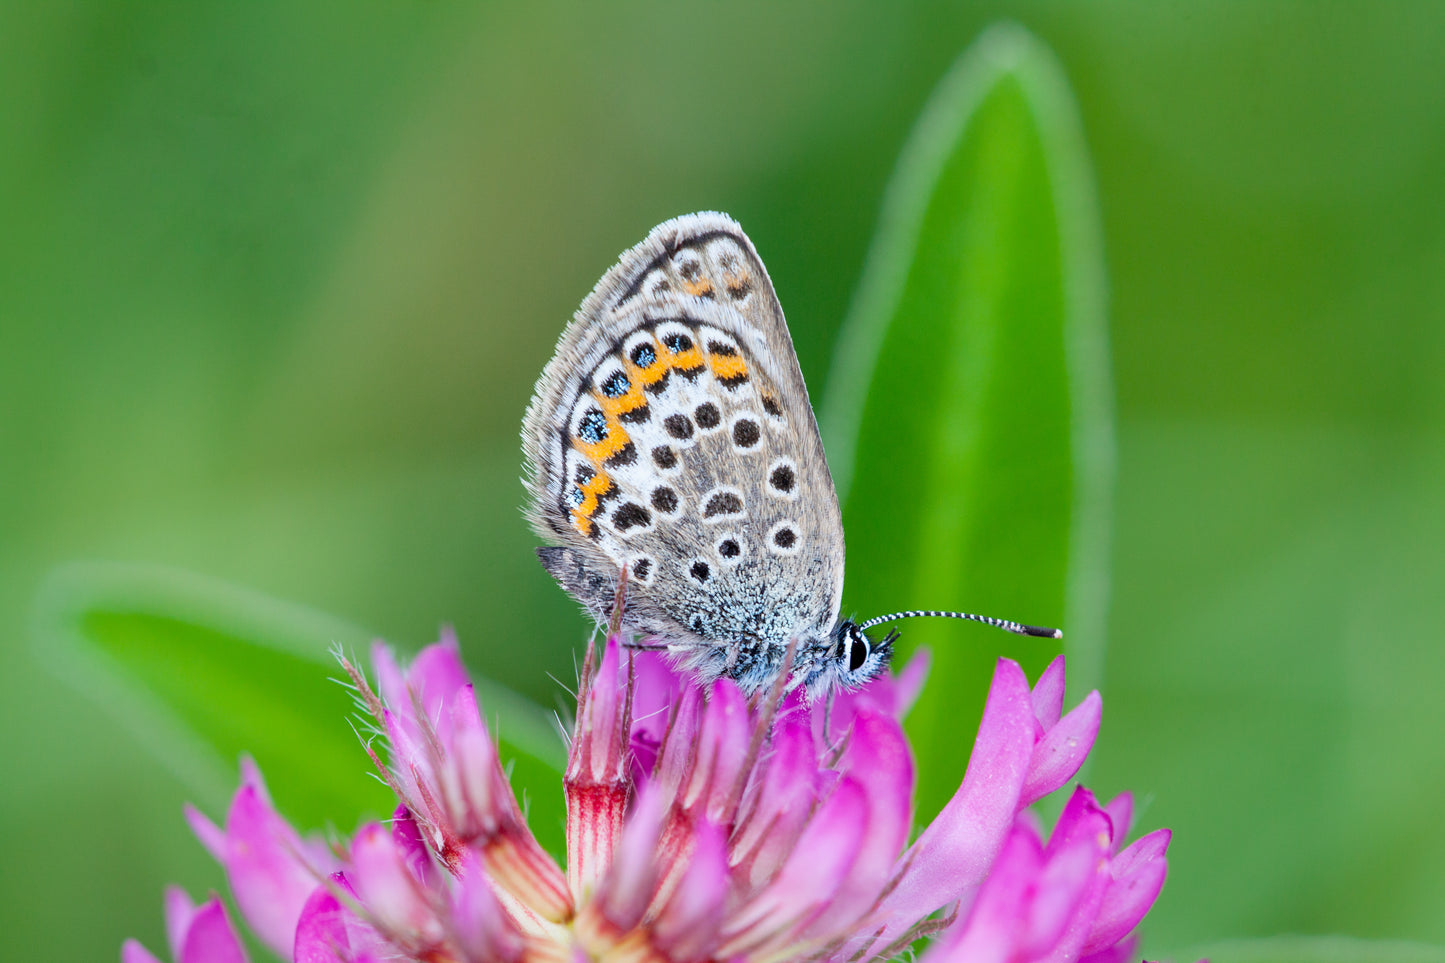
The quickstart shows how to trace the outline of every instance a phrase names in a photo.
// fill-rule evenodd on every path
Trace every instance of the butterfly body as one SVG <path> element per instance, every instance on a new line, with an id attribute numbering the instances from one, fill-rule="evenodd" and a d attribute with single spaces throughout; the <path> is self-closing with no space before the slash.
<path id="1" fill-rule="evenodd" d="M 699 213 L 667 221 L 621 257 L 581 305 L 539 381 L 523 426 L 530 522 L 548 545 L 538 551 L 546 569 L 599 620 L 609 617 L 621 572 L 627 570 L 623 625 L 656 640 L 705 678 L 731 677 L 747 692 L 764 688 L 776 678 L 792 649 L 791 682 L 815 693 L 863 683 L 882 669 L 888 646 L 872 647 L 855 625 L 838 619 L 843 580 L 844 545 L 840 511 L 807 392 L 778 299 L 755 248 L 735 222 L 720 213 Z"/>

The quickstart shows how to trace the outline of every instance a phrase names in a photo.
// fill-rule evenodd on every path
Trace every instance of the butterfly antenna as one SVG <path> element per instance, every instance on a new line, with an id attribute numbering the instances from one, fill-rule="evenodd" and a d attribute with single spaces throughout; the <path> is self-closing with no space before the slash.
<path id="1" fill-rule="evenodd" d="M 961 612 L 926 610 L 910 610 L 870 619 L 858 626 L 861 631 L 883 623 L 907 618 L 926 617 L 952 618 L 979 622 L 1018 635 L 1058 639 L 1062 638 L 1062 630 L 1023 624 L 1014 621 Z"/>

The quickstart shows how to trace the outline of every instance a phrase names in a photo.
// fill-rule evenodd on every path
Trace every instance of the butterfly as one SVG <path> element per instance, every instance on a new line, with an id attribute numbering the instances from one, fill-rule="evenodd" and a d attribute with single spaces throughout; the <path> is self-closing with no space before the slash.
<path id="1" fill-rule="evenodd" d="M 862 622 L 840 617 L 845 551 L 840 508 L 793 343 L 771 281 L 753 245 L 736 222 L 722 213 L 702 212 L 667 220 L 621 257 L 582 303 L 538 381 L 522 427 L 530 524 L 547 544 L 537 550 L 544 568 L 600 622 L 621 598 L 620 626 L 660 644 L 705 681 L 727 676 L 749 695 L 772 686 L 786 669 L 788 688 L 803 687 L 810 698 L 861 685 L 882 672 L 891 657 L 895 631 L 874 642 L 866 629 L 897 618 L 936 615 L 977 620 L 1020 634 L 1059 637 L 1056 631 L 965 613 L 909 611 Z"/>

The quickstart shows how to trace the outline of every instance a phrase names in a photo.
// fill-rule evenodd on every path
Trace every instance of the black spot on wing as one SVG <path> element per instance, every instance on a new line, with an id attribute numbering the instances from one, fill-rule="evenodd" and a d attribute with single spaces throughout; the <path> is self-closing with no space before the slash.
<path id="1" fill-rule="evenodd" d="M 741 497 L 733 492 L 715 492 L 708 499 L 703 508 L 703 518 L 710 518 L 742 514 L 743 504 Z"/>
<path id="2" fill-rule="evenodd" d="M 693 423 L 687 416 L 679 414 L 673 414 L 664 419 L 663 424 L 669 435 L 680 440 L 687 440 L 693 436 Z"/>
<path id="3" fill-rule="evenodd" d="M 668 486 L 659 486 L 652 491 L 650 500 L 654 508 L 663 513 L 671 513 L 677 510 L 678 498 L 676 492 Z"/>
<path id="4" fill-rule="evenodd" d="M 620 413 L 619 419 L 624 422 L 635 424 L 645 423 L 650 420 L 650 409 L 647 404 L 643 404 L 635 408 Z"/>
<path id="5" fill-rule="evenodd" d="M 761 432 L 757 422 L 744 418 L 735 422 L 732 433 L 734 445 L 742 449 L 750 449 L 756 447 L 761 437 Z"/>
<path id="6" fill-rule="evenodd" d="M 654 395 L 659 395 L 666 390 L 670 380 L 671 375 L 671 371 L 665 371 L 657 380 L 645 386 L 644 390 L 648 393 Z"/>
<path id="7" fill-rule="evenodd" d="M 643 342 L 633 348 L 630 354 L 631 361 L 642 369 L 650 368 L 657 360 L 656 350 L 651 343 Z"/>
<path id="8" fill-rule="evenodd" d="M 721 423 L 721 413 L 718 407 L 712 402 L 704 402 L 696 407 L 693 413 L 697 423 L 702 429 L 714 429 Z"/>
<path id="9" fill-rule="evenodd" d="M 619 398 L 626 394 L 632 385 L 624 372 L 616 371 L 601 382 L 600 391 L 609 398 Z"/>
<path id="10" fill-rule="evenodd" d="M 651 513 L 644 507 L 634 502 L 627 502 L 617 508 L 613 513 L 611 517 L 613 525 L 620 532 L 625 532 L 632 528 L 647 526 L 651 521 Z"/>
<path id="11" fill-rule="evenodd" d="M 637 461 L 637 452 L 633 443 L 629 440 L 622 448 L 605 460 L 604 465 L 610 468 L 622 467 L 632 465 Z"/>
<path id="12" fill-rule="evenodd" d="M 605 415 L 599 409 L 593 408 L 585 413 L 579 423 L 578 434 L 584 441 L 595 444 L 606 438 L 609 431 Z"/>

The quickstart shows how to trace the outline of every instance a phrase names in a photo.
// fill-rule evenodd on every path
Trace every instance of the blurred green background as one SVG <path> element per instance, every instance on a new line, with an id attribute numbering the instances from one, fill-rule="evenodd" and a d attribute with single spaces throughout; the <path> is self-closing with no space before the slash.
<path id="1" fill-rule="evenodd" d="M 820 398 L 898 152 L 936 82 L 985 25 L 1003 16 L 1023 23 L 1057 53 L 1076 96 L 1095 174 L 1107 269 L 1118 454 L 1102 731 L 1089 780 L 1104 794 L 1132 788 L 1144 801 L 1141 824 L 1174 828 L 1170 880 L 1145 930 L 1151 957 L 1227 937 L 1327 932 L 1445 943 L 1445 649 L 1445 376 L 1445 8 L 1437 4 L 1054 3 L 474 5 L 444 3 L 152 4 L 0 4 L 0 716 L 0 929 L 13 958 L 114 959 L 126 935 L 162 946 L 161 886 L 220 887 L 220 874 L 184 829 L 178 807 L 194 793 L 102 709 L 43 667 L 31 643 L 35 600 L 48 571 L 75 558 L 155 563 L 206 574 L 337 615 L 412 648 L 454 623 L 471 667 L 551 707 L 587 626 L 533 560 L 520 513 L 518 425 L 533 382 L 569 314 L 618 253 L 667 216 L 713 207 L 736 215 L 763 254 L 787 313 L 814 399 Z"/>

